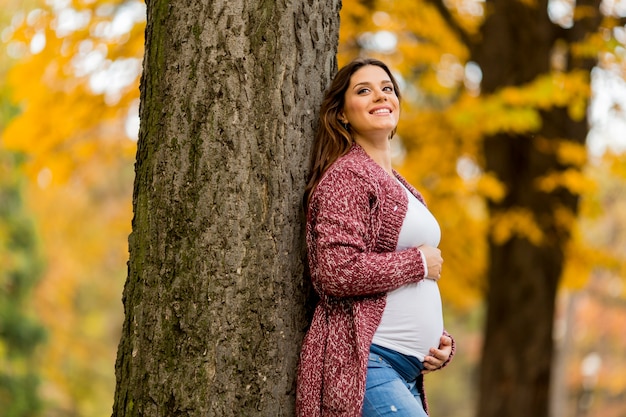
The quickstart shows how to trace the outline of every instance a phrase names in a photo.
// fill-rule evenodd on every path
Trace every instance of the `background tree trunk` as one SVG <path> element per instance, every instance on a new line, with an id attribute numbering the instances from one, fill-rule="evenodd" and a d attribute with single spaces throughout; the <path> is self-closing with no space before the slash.
<path id="1" fill-rule="evenodd" d="M 125 320 L 116 367 L 117 383 L 113 416 L 291 416 L 299 345 L 306 323 L 304 303 L 307 287 L 303 281 L 302 198 L 310 144 L 321 96 L 335 71 L 340 1 L 316 2 L 297 0 L 288 3 L 258 0 L 188 0 L 172 2 L 160 0 L 147 2 L 146 48 L 141 86 L 141 124 L 136 165 L 133 230 L 129 240 L 130 254 L 128 277 L 124 292 Z"/>
<path id="2" fill-rule="evenodd" d="M 546 193 L 537 187 L 537 180 L 548 173 L 581 168 L 564 164 L 557 156 L 557 141 L 567 140 L 584 145 L 588 129 L 586 118 L 573 120 L 565 108 L 553 108 L 542 113 L 542 126 L 538 132 L 526 135 L 498 134 L 485 140 L 486 169 L 496 173 L 507 188 L 507 195 L 502 201 L 490 203 L 491 217 L 518 209 L 528 210 L 545 236 L 540 243 L 534 243 L 521 236 L 515 236 L 504 243 L 494 241 L 490 236 L 490 261 L 488 273 L 487 317 L 480 375 L 480 397 L 477 415 L 483 417 L 542 417 L 548 415 L 550 377 L 553 349 L 553 316 L 557 288 L 563 265 L 565 248 L 571 231 L 559 221 L 558 213 L 564 209 L 576 215 L 578 207 L 578 197 L 562 187 Z M 577 20 L 571 29 L 565 30 L 550 21 L 547 12 L 547 0 L 541 0 L 534 3 L 504 0 L 487 1 L 487 18 L 482 28 L 481 43 L 473 50 L 473 57 L 483 70 L 483 92 L 488 94 L 507 86 L 520 86 L 550 72 L 553 49 L 557 40 L 570 44 L 597 29 L 600 21 L 599 1 L 576 2 L 594 8 L 598 14 Z M 593 61 L 570 60 L 566 70 L 583 69 L 589 73 Z"/>

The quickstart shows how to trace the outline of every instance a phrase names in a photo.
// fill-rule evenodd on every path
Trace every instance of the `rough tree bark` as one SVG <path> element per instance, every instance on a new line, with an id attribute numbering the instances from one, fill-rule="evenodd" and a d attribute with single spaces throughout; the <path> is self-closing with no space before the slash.
<path id="1" fill-rule="evenodd" d="M 129 239 L 130 257 L 124 294 L 125 320 L 116 363 L 117 382 L 113 416 L 293 416 L 293 393 L 299 344 L 306 324 L 304 304 L 306 285 L 302 278 L 304 253 L 300 208 L 309 150 L 317 111 L 324 89 L 335 71 L 340 1 L 190 0 L 175 1 L 147 0 L 146 46 L 141 87 L 141 122 L 136 165 L 133 230 Z"/>
<path id="2" fill-rule="evenodd" d="M 549 173 L 580 167 L 563 164 L 556 156 L 556 141 L 565 140 L 584 145 L 588 129 L 586 118 L 574 121 L 564 107 L 542 112 L 542 126 L 538 132 L 526 135 L 501 134 L 485 139 L 486 170 L 495 172 L 509 190 L 503 201 L 490 203 L 491 216 L 519 208 L 529 210 L 547 238 L 539 244 L 534 244 L 522 237 L 514 237 L 502 245 L 490 239 L 490 263 L 488 271 L 487 317 L 480 375 L 480 396 L 477 415 L 483 417 L 543 417 L 549 415 L 549 391 L 553 350 L 553 317 L 557 286 L 563 268 L 565 246 L 570 236 L 570 230 L 557 220 L 558 212 L 566 209 L 576 215 L 578 208 L 578 197 L 564 188 L 545 193 L 537 188 L 537 179 Z M 551 70 L 551 57 L 557 41 L 570 45 L 598 29 L 601 18 L 599 10 L 600 0 L 577 1 L 577 6 L 586 6 L 596 14 L 582 15 L 569 30 L 551 23 L 547 13 L 547 0 L 528 2 L 504 0 L 487 0 L 486 5 L 488 12 L 481 33 L 482 42 L 474 47 L 472 57 L 483 70 L 482 92 L 489 94 L 503 87 L 526 84 Z M 590 60 L 574 60 L 570 58 L 566 70 L 583 69 L 589 73 L 594 63 Z"/>

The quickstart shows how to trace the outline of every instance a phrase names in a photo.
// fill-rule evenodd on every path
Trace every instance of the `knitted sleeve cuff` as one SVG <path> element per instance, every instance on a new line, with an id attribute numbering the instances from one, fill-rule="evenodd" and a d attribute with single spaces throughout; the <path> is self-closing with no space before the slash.
<path id="1" fill-rule="evenodd" d="M 420 250 L 419 251 L 422 260 L 424 271 L 424 277 L 425 279 L 428 275 L 428 267 L 424 253 Z"/>

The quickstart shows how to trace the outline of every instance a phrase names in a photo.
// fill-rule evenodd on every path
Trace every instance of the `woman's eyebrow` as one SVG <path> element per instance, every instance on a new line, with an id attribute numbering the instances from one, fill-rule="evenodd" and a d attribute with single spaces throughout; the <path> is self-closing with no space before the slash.
<path id="1" fill-rule="evenodd" d="M 357 87 L 364 86 L 370 86 L 371 84 L 370 82 L 366 81 L 365 82 L 361 82 L 354 85 L 353 89 L 356 89 Z"/>
<path id="2" fill-rule="evenodd" d="M 355 89 L 360 86 L 368 86 L 372 85 L 372 83 L 368 81 L 363 81 L 365 82 L 361 82 L 354 85 L 353 89 Z M 394 84 L 389 80 L 383 80 L 382 82 L 381 80 L 381 85 L 386 84 Z"/>

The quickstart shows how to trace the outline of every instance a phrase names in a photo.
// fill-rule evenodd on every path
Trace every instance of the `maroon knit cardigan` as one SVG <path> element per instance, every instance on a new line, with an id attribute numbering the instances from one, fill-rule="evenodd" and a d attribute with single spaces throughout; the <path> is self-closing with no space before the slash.
<path id="1" fill-rule="evenodd" d="M 382 316 L 386 301 L 386 293 L 403 285 L 423 280 L 425 270 L 420 253 L 416 247 L 396 252 L 398 236 L 407 210 L 408 199 L 402 187 L 371 159 L 359 145 L 354 145 L 348 153 L 336 161 L 327 171 L 311 196 L 307 217 L 306 236 L 308 259 L 312 282 L 320 297 L 312 322 L 303 342 L 297 378 L 296 411 L 298 417 L 360 417 L 364 397 L 368 355 L 371 342 Z M 422 196 L 396 172 L 396 177 L 422 202 Z M 419 389 L 424 399 L 423 377 Z"/>

